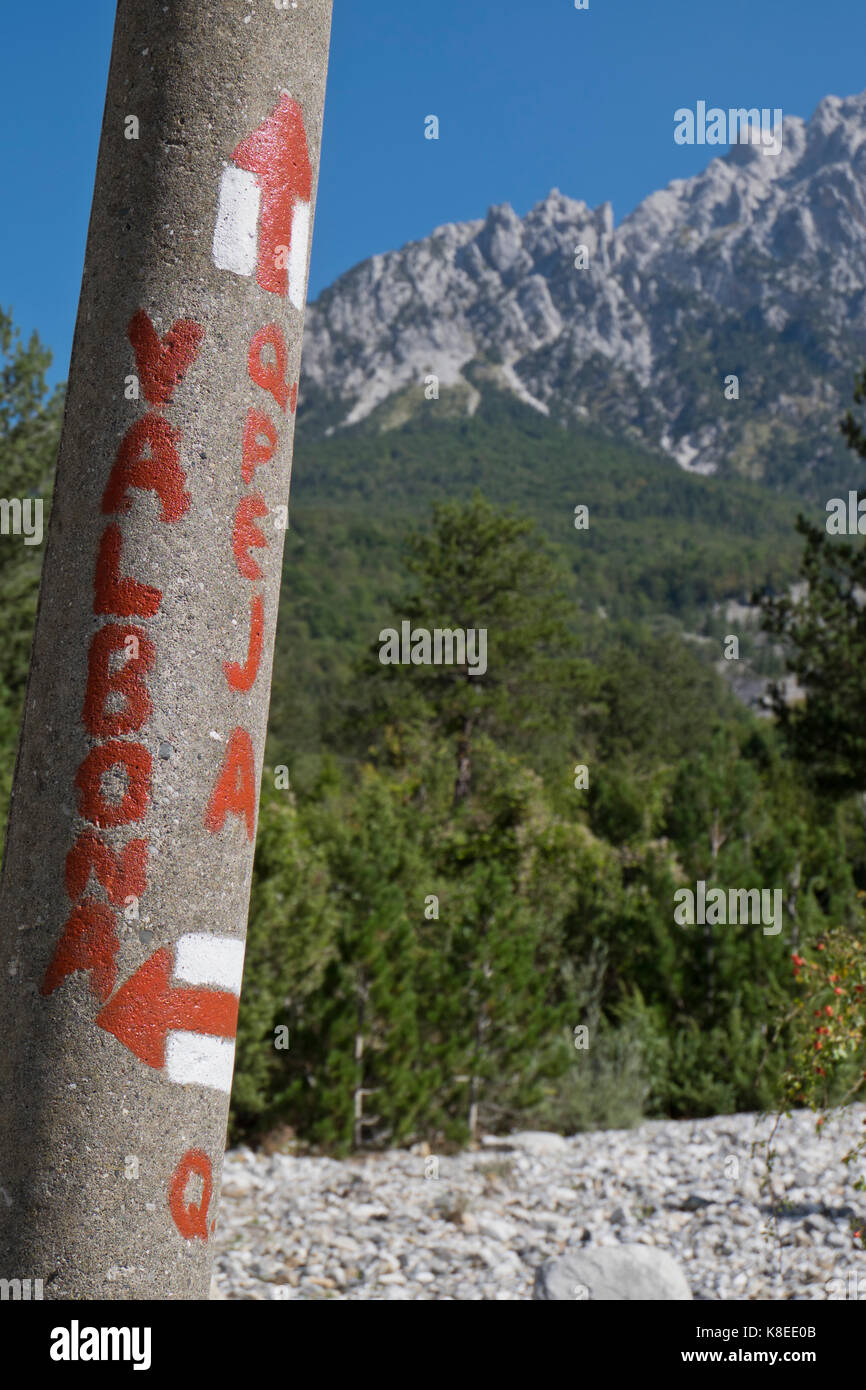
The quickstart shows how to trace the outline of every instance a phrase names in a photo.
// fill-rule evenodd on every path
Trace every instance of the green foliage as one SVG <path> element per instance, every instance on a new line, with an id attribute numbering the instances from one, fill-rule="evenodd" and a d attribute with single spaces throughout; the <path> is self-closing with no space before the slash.
<path id="1" fill-rule="evenodd" d="M 412 1130 L 417 1108 L 424 1102 L 431 1080 L 412 1065 L 418 1054 L 419 1000 L 417 993 L 417 880 L 423 869 L 418 844 L 396 789 L 368 769 L 362 774 L 357 796 L 350 798 L 336 789 L 318 806 L 315 815 L 327 859 L 333 905 L 338 921 L 335 953 L 326 970 L 322 988 L 301 1021 L 293 1047 L 299 1074 L 293 1093 L 307 1133 L 319 1142 L 344 1149 L 362 1135 L 399 1142 Z M 376 1114 L 364 1103 L 356 1113 L 357 1098 L 365 1102 L 370 1096 Z"/>
<path id="2" fill-rule="evenodd" d="M 591 686 L 591 668 L 578 658 L 578 645 L 569 625 L 570 610 L 566 574 L 529 522 L 498 513 L 477 493 L 469 503 L 435 505 L 431 532 L 411 537 L 407 567 L 414 583 L 400 606 L 400 617 L 421 629 L 484 630 L 486 669 L 454 664 L 410 666 L 381 664 L 378 644 L 359 668 L 348 724 L 372 746 L 378 732 L 397 723 L 422 725 L 455 744 L 455 803 L 470 793 L 474 744 L 482 733 L 493 736 L 502 746 L 541 757 L 553 731 L 574 724 L 584 692 Z M 545 690 L 545 701 L 538 701 L 538 689 Z"/>
<path id="3" fill-rule="evenodd" d="M 860 541 L 839 540 L 800 516 L 796 526 L 806 541 L 801 563 L 799 592 L 764 596 L 762 603 L 764 629 L 783 643 L 790 668 L 806 698 L 790 706 L 780 685 L 773 688 L 773 702 L 778 721 L 794 756 L 809 768 L 816 785 L 830 797 L 839 798 L 853 792 L 866 792 L 866 726 L 862 713 L 862 687 L 866 658 L 866 608 L 862 599 L 866 585 L 866 547 Z M 849 448 L 860 458 L 866 458 L 866 434 L 850 410 L 839 426 Z M 859 405 L 866 401 L 866 367 L 855 382 L 854 401 Z"/>
<path id="4" fill-rule="evenodd" d="M 688 1016 L 674 1029 L 660 1007 L 647 1005 L 638 992 L 622 1015 L 632 1023 L 651 1080 L 646 1105 L 648 1112 L 668 1116 L 707 1116 L 772 1107 L 779 1095 L 782 1062 L 769 1037 L 766 1015 L 734 1002 L 723 1022 L 707 1028 Z"/>
<path id="5" fill-rule="evenodd" d="M 51 490 L 59 439 L 63 400 L 62 387 L 50 392 L 45 378 L 52 356 L 34 333 L 25 347 L 10 315 L 0 307 L 0 495 L 6 498 L 42 497 L 44 525 L 47 529 Z M 0 764 L 0 822 L 5 820 L 29 659 L 30 646 L 35 618 L 43 547 L 25 546 L 20 536 L 0 535 Z"/>
<path id="6" fill-rule="evenodd" d="M 856 589 L 866 576 L 860 555 L 809 534 L 806 564 L 812 607 L 767 601 L 776 637 L 792 640 L 794 667 L 809 697 L 804 707 L 762 722 L 737 705 L 689 628 L 714 631 L 710 607 L 763 586 L 780 591 L 796 574 L 791 500 L 746 481 L 687 476 L 668 461 L 580 428 L 569 430 L 486 388 L 473 418 L 420 413 L 386 434 L 379 419 L 321 441 L 299 438 L 275 667 L 268 765 L 289 764 L 294 791 L 275 788 L 266 773 L 259 826 L 232 1104 L 232 1135 L 251 1137 L 285 1123 L 304 1141 L 335 1152 L 417 1140 L 456 1145 L 484 1128 L 625 1126 L 648 1114 L 694 1115 L 769 1105 L 781 1096 L 796 1027 L 790 953 L 812 951 L 835 922 L 859 933 L 866 876 L 866 834 L 860 807 L 866 752 L 856 715 L 866 656 Z M 35 338 L 25 349 L 0 313 L 0 475 L 6 495 L 47 490 L 58 440 L 61 396 L 45 388 L 46 353 Z M 8 790 L 35 606 L 40 554 L 0 537 L 0 791 Z M 684 928 L 673 921 L 674 891 L 701 879 L 723 886 L 781 888 L 786 909 L 782 934 L 765 937 L 759 925 Z M 465 667 L 384 667 L 378 659 L 379 631 L 407 619 L 414 626 L 488 629 L 487 672 L 471 677 Z M 574 530 L 573 507 L 590 506 L 590 530 Z M 817 790 L 804 768 L 817 749 L 822 778 Z M 574 786 L 575 765 L 589 768 L 588 788 Z"/>
<path id="7" fill-rule="evenodd" d="M 281 1114 L 295 1077 L 291 1037 L 292 1027 L 321 989 L 326 969 L 335 956 L 338 922 L 332 885 L 324 856 L 301 824 L 291 793 L 265 791 L 260 808 L 252 896 L 245 956 L 243 1003 L 238 1025 L 232 1119 L 239 1132 L 264 1125 Z M 289 1027 L 288 1038 L 278 1038 L 277 1029 Z M 289 1047 L 276 1046 L 285 1039 Z"/>
<path id="8" fill-rule="evenodd" d="M 801 517 L 797 527 L 807 539 L 800 575 L 807 588 L 798 598 L 786 593 L 764 599 L 765 629 L 784 643 L 790 652 L 789 665 L 806 699 L 789 706 L 783 689 L 777 682 L 772 689 L 775 712 L 795 757 L 812 768 L 816 784 L 832 798 L 866 790 L 866 727 L 862 715 L 862 674 L 866 657 L 866 614 L 861 597 L 866 581 L 866 548 L 856 542 L 836 541 Z"/>
<path id="9" fill-rule="evenodd" d="M 862 851 L 866 789 L 866 740 L 862 726 L 862 689 L 866 666 L 866 623 L 863 599 L 866 577 L 866 548 L 858 541 L 840 541 L 799 517 L 798 528 L 807 540 L 800 565 L 801 591 L 762 599 L 764 627 L 784 645 L 787 662 L 805 696 L 791 707 L 785 705 L 781 688 L 774 691 L 774 707 L 789 753 L 826 799 L 842 849 L 837 859 L 826 858 L 824 871 L 815 872 L 813 898 L 823 899 L 822 927 L 792 941 L 791 955 L 795 987 L 793 1003 L 777 1004 L 775 1035 L 783 1040 L 785 1065 L 780 1080 L 779 1110 L 805 1105 L 819 1113 L 818 1129 L 826 1122 L 828 1111 L 861 1096 L 866 1079 L 863 1063 L 866 956 L 862 944 L 866 890 Z M 866 458 L 866 430 L 850 410 L 839 425 L 846 444 L 860 459 Z M 866 371 L 863 367 L 855 382 L 854 405 L 866 403 Z M 848 1166 L 862 1159 L 866 1140 L 861 1140 L 842 1160 Z M 851 1221 L 852 1239 L 863 1241 L 862 1218 Z M 767 1177 L 775 1157 L 767 1141 Z M 866 1190 L 863 1174 L 852 1183 L 860 1191 Z M 821 849 L 828 850 L 826 828 Z M 801 818 L 800 843 L 806 826 Z"/>
<path id="10" fill-rule="evenodd" d="M 735 706 L 716 675 L 674 629 L 574 622 L 567 573 L 533 527 L 477 497 L 433 509 L 431 529 L 410 539 L 405 588 L 375 626 L 489 626 L 488 680 L 456 668 L 382 667 L 374 648 L 345 679 L 346 719 L 334 721 L 331 746 L 344 771 L 326 790 L 313 783 L 300 795 L 300 812 L 327 860 L 337 902 L 339 955 L 328 967 L 324 990 L 305 1009 L 292 1065 L 303 1070 L 281 1111 L 308 1141 L 343 1151 L 353 1143 L 460 1142 L 476 1128 L 535 1123 L 567 1128 L 634 1122 L 641 1114 L 703 1114 L 767 1104 L 780 1091 L 786 1037 L 772 1035 L 769 1019 L 790 1000 L 789 942 L 815 939 L 833 913 L 855 913 L 864 835 L 845 806 L 831 816 L 805 787 L 772 728 Z M 680 927 L 673 920 L 674 891 L 698 878 L 744 888 L 778 886 L 787 905 L 784 934 L 767 937 L 758 923 L 718 928 Z M 591 769 L 588 790 L 575 789 L 571 774 L 577 757 Z M 585 1051 L 572 1046 L 573 1030 L 585 1025 L 592 1040 Z M 439 915 L 423 916 L 433 894 Z"/>
<path id="11" fill-rule="evenodd" d="M 0 307 L 0 466 L 5 496 L 22 496 L 29 493 L 42 494 L 50 491 L 57 451 L 64 393 L 62 386 L 49 393 L 45 375 L 52 362 L 52 354 L 41 343 L 35 332 L 25 347 L 10 315 Z M 0 565 L 6 559 L 0 550 Z"/>
<path id="12" fill-rule="evenodd" d="M 562 1129 L 569 1133 L 608 1127 L 628 1129 L 643 1118 L 650 1100 L 651 1088 L 648 1040 L 636 1019 L 622 1015 L 611 1021 L 605 1014 L 605 979 L 608 963 L 608 949 L 597 937 L 586 951 L 580 965 L 569 971 L 570 1028 L 563 1031 L 562 1046 L 569 1062 L 547 1080 L 541 1101 L 527 1111 L 522 1122 L 534 1128 Z"/>

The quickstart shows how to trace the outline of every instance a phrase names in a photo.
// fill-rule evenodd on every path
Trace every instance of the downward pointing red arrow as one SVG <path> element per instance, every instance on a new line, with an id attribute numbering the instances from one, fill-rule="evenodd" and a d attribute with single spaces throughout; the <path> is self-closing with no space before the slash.
<path id="1" fill-rule="evenodd" d="M 97 1025 L 111 1033 L 141 1061 L 152 1067 L 162 1069 L 165 1064 L 166 1037 L 170 1030 L 183 1030 L 233 1039 L 236 1033 L 239 1001 L 236 995 L 230 992 L 170 987 L 173 964 L 171 950 L 163 948 L 150 957 L 116 992 L 96 1018 Z"/>

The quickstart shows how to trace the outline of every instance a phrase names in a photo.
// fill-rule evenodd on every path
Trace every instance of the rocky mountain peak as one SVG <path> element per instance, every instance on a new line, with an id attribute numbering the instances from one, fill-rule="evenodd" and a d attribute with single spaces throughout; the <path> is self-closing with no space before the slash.
<path id="1" fill-rule="evenodd" d="M 494 368 L 500 387 L 565 422 L 588 419 L 672 454 L 682 465 L 709 472 L 721 467 L 761 475 L 755 440 L 775 420 L 784 430 L 822 430 L 844 402 L 860 357 L 866 357 L 866 92 L 849 98 L 824 97 L 808 122 L 786 114 L 777 155 L 745 142 L 710 160 L 705 169 L 648 196 L 616 228 L 610 202 L 592 208 L 554 188 L 522 218 L 508 202 L 489 208 L 484 218 L 442 225 L 422 240 L 371 258 L 341 277 L 309 307 L 303 357 L 302 409 L 313 428 L 318 413 L 331 429 L 365 420 L 392 395 L 418 390 L 431 372 L 445 388 L 471 379 L 474 367 Z M 741 408 L 727 409 L 722 384 L 731 373 L 739 379 Z"/>

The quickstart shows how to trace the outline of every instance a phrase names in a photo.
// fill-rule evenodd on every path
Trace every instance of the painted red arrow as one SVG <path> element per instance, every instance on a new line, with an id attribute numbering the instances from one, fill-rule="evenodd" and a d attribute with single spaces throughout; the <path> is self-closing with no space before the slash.
<path id="1" fill-rule="evenodd" d="M 312 193 L 312 169 L 301 107 L 284 92 L 279 103 L 262 124 L 237 146 L 232 155 L 233 162 L 240 168 L 255 175 L 261 188 L 260 242 L 258 260 L 257 282 L 262 289 L 285 297 L 288 292 L 288 274 L 277 253 L 281 246 L 290 246 L 292 230 L 292 213 L 297 200 L 310 201 Z"/>
<path id="2" fill-rule="evenodd" d="M 171 950 L 163 948 L 150 957 L 116 992 L 96 1018 L 97 1025 L 111 1033 L 141 1061 L 157 1069 L 164 1068 L 166 1037 L 169 1030 L 184 1030 L 233 1039 L 236 1033 L 239 997 L 229 992 L 170 987 L 173 962 Z"/>

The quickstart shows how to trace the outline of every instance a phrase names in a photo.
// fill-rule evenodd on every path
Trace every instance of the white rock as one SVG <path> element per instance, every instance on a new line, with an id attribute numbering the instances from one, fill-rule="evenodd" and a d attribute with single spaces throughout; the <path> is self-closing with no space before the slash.
<path id="1" fill-rule="evenodd" d="M 537 1273 L 533 1298 L 542 1301 L 687 1301 L 693 1298 L 684 1274 L 673 1258 L 664 1251 L 637 1244 L 591 1250 L 587 1249 L 570 1253 L 560 1259 L 548 1261 Z"/>
<path id="2" fill-rule="evenodd" d="M 479 1233 L 484 1236 L 505 1243 L 509 1242 L 514 1239 L 517 1234 L 518 1228 L 509 1221 L 483 1214 L 478 1216 L 477 1221 Z"/>
<path id="3" fill-rule="evenodd" d="M 541 1131 L 527 1131 L 513 1134 L 500 1142 L 509 1148 L 516 1149 L 533 1156 L 547 1156 L 570 1152 L 570 1142 L 557 1133 Z"/>

